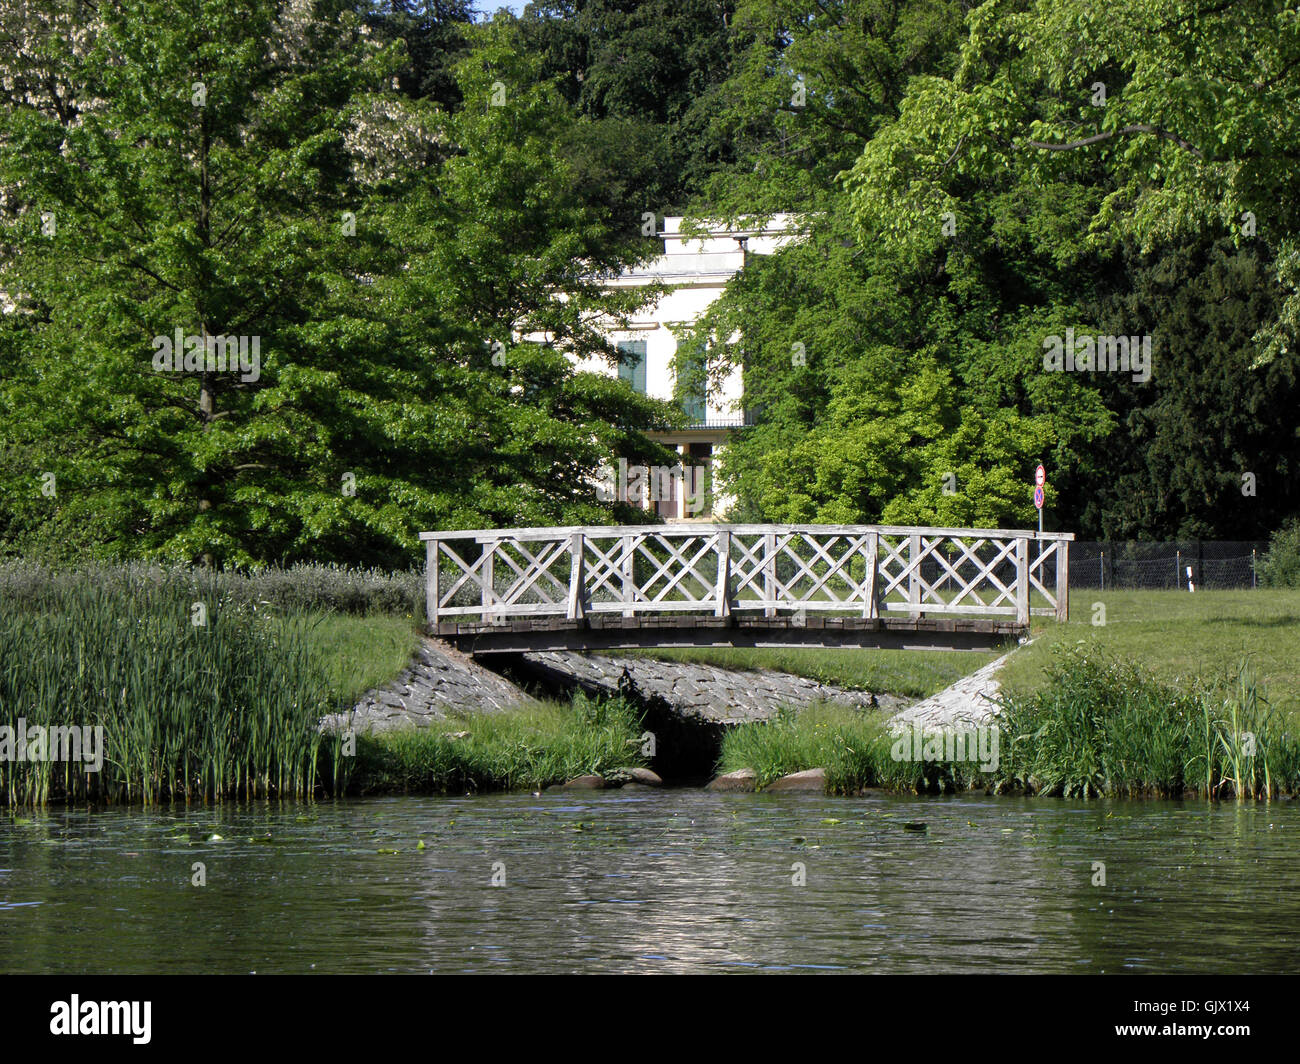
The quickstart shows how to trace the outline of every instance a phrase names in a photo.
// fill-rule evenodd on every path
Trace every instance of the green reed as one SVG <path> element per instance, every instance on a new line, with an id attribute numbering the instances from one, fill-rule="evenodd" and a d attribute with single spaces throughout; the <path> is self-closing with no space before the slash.
<path id="1" fill-rule="evenodd" d="M 106 570 L 92 567 L 59 573 L 48 585 L 10 595 L 0 584 L 0 725 L 100 727 L 104 737 L 104 764 L 97 774 L 68 761 L 0 761 L 0 802 L 38 804 L 52 800 L 153 803 L 177 799 L 308 795 L 314 790 L 322 739 L 316 722 L 333 708 L 325 675 L 313 651 L 307 622 L 273 615 L 252 603 L 231 601 L 214 574 L 173 572 L 161 580 L 156 570 L 113 567 L 111 579 L 104 578 Z"/>
<path id="2" fill-rule="evenodd" d="M 753 768 L 762 786 L 787 773 L 819 767 L 826 769 L 828 790 L 845 793 L 870 786 L 915 793 L 952 792 L 970 788 L 1072 798 L 1136 796 L 1268 799 L 1283 793 L 1300 793 L 1300 743 L 1244 665 L 1229 677 L 1183 690 L 1157 681 L 1147 670 L 1090 646 L 1058 649 L 1044 683 L 1029 696 L 1004 698 L 996 721 L 1000 737 L 996 769 L 967 761 L 896 759 L 890 731 L 879 716 L 841 707 L 823 706 L 781 713 L 773 721 L 740 725 L 724 737 L 719 770 Z"/>

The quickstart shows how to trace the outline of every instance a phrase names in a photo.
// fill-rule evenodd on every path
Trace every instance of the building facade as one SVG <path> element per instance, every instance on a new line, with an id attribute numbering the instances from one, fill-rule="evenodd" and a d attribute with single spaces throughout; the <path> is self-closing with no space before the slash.
<path id="1" fill-rule="evenodd" d="M 716 389 L 703 388 L 704 352 L 685 352 L 679 364 L 679 349 L 687 333 L 751 255 L 770 254 L 796 236 L 791 215 L 773 215 L 762 228 L 707 227 L 700 236 L 684 236 L 681 217 L 665 217 L 660 235 L 664 246 L 663 254 L 645 265 L 623 272 L 610 286 L 623 288 L 661 282 L 669 290 L 654 304 L 646 306 L 624 326 L 610 326 L 605 335 L 627 358 L 616 370 L 597 358 L 582 362 L 578 368 L 618 375 L 637 391 L 655 398 L 679 402 L 690 421 L 682 430 L 651 435 L 681 455 L 682 475 L 675 477 L 629 475 L 622 469 L 612 472 L 619 497 L 637 499 L 669 520 L 712 520 L 724 516 L 730 503 L 724 486 L 714 481 L 715 462 L 729 435 L 746 423 L 741 369 L 735 366 Z M 678 364 L 687 369 L 685 380 L 678 382 Z"/>

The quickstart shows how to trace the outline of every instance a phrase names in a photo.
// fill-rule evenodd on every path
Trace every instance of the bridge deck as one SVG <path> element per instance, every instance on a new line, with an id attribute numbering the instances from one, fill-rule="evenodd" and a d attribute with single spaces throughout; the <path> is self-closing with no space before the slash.
<path id="1" fill-rule="evenodd" d="M 529 652 L 551 650 L 603 650 L 690 647 L 848 647 L 920 650 L 993 650 L 1026 634 L 1028 626 L 1009 621 L 982 618 L 908 617 L 865 618 L 843 617 L 772 618 L 735 613 L 723 618 L 689 615 L 622 616 L 596 615 L 577 621 L 560 618 L 534 618 L 500 622 L 441 622 L 432 628 L 438 636 L 470 654 Z"/>

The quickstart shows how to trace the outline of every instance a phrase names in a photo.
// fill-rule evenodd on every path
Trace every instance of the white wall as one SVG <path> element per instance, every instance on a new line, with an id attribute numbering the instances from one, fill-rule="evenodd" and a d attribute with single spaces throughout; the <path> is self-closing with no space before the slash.
<path id="1" fill-rule="evenodd" d="M 776 215 L 764 229 L 728 229 L 713 226 L 704 237 L 684 237 L 681 232 L 683 218 L 671 216 L 664 219 L 661 234 L 665 253 L 645 266 L 624 273 L 612 286 L 634 287 L 660 280 L 672 289 L 655 304 L 632 319 L 630 328 L 615 328 L 612 322 L 606 334 L 611 341 L 644 340 L 647 346 L 647 393 L 659 399 L 672 399 L 675 391 L 674 367 L 678 341 L 674 331 L 690 327 L 721 294 L 733 275 L 742 267 L 746 254 L 769 254 L 796 236 L 791 215 Z M 715 394 L 711 388 L 706 405 L 708 424 L 740 423 L 743 417 L 742 371 L 733 367 Z M 597 358 L 581 362 L 581 368 L 613 375 L 618 371 Z M 738 238 L 746 240 L 746 251 L 742 251 Z"/>
<path id="2" fill-rule="evenodd" d="M 644 308 L 624 328 L 611 321 L 604 333 L 611 342 L 640 340 L 646 343 L 646 393 L 658 399 L 674 399 L 677 333 L 693 325 L 743 266 L 747 255 L 769 254 L 798 236 L 793 215 L 776 215 L 762 228 L 709 226 L 703 236 L 687 237 L 682 234 L 682 217 L 665 217 L 660 235 L 664 245 L 664 254 L 642 267 L 627 271 L 611 283 L 611 287 L 637 287 L 660 281 L 670 289 L 655 305 Z M 742 369 L 733 367 L 717 389 L 710 387 L 706 402 L 706 427 L 656 435 L 667 445 L 685 448 L 692 443 L 712 443 L 715 455 L 725 444 L 727 426 L 744 423 Z M 723 484 L 714 484 L 713 518 L 723 517 L 732 501 Z M 615 376 L 619 370 L 599 358 L 580 361 L 579 368 Z M 677 519 L 688 519 L 684 500 L 676 500 Z"/>

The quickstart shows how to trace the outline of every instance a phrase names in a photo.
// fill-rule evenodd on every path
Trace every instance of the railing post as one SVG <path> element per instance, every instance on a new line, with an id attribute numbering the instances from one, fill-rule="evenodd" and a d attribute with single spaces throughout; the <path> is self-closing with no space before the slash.
<path id="1" fill-rule="evenodd" d="M 494 584 L 494 556 L 496 548 L 496 540 L 485 543 L 485 552 L 480 563 L 480 568 L 482 619 L 486 621 L 493 618 L 493 606 L 495 597 Z"/>
<path id="2" fill-rule="evenodd" d="M 879 614 L 876 599 L 876 581 L 878 558 L 879 533 L 875 531 L 867 533 L 863 590 L 864 601 L 863 606 L 863 617 L 868 619 L 877 618 Z"/>
<path id="3" fill-rule="evenodd" d="M 909 615 L 913 619 L 920 618 L 920 579 L 921 535 L 914 534 L 909 537 L 909 580 L 908 589 Z"/>
<path id="4" fill-rule="evenodd" d="M 571 535 L 570 541 L 571 568 L 567 615 L 569 620 L 578 621 L 584 617 L 584 606 L 583 597 L 585 574 L 584 556 L 585 544 L 583 533 L 578 532 Z"/>
<path id="5" fill-rule="evenodd" d="M 730 539 L 731 533 L 727 531 L 720 531 L 717 535 L 717 547 L 718 565 L 716 589 L 716 599 L 715 616 L 720 618 L 730 615 Z"/>
<path id="6" fill-rule="evenodd" d="M 1069 611 L 1069 591 L 1068 568 L 1069 540 L 1058 540 L 1056 546 L 1057 555 L 1056 578 L 1056 621 L 1063 623 L 1068 621 Z"/>
<path id="7" fill-rule="evenodd" d="M 1029 561 L 1029 539 L 1025 536 L 1017 537 L 1016 544 L 1016 618 L 1018 624 L 1028 625 L 1030 620 L 1030 605 L 1029 594 L 1030 584 Z"/>
<path id="8" fill-rule="evenodd" d="M 440 590 L 439 585 L 439 540 L 430 538 L 426 543 L 426 627 L 435 632 L 439 621 Z"/>
<path id="9" fill-rule="evenodd" d="M 635 615 L 631 605 L 634 601 L 634 536 L 625 534 L 622 538 L 622 600 L 625 607 L 622 614 L 626 619 Z"/>
<path id="10" fill-rule="evenodd" d="M 764 610 L 764 616 L 769 618 L 777 616 L 776 597 L 776 546 L 777 538 L 774 533 L 765 533 L 763 538 L 764 548 L 764 598 L 769 603 Z"/>

